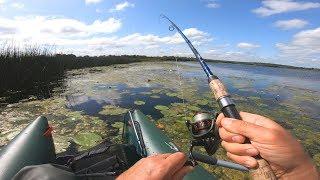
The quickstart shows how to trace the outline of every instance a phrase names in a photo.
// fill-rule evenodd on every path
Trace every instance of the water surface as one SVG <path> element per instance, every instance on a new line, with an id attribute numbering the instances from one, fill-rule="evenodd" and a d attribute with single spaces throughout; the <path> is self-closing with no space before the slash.
<path id="1" fill-rule="evenodd" d="M 116 142 L 120 142 L 121 124 L 125 112 L 130 109 L 139 109 L 160 127 L 182 150 L 187 151 L 190 136 L 184 122 L 192 117 L 197 111 L 207 111 L 218 112 L 219 108 L 216 102 L 212 99 L 212 95 L 209 89 L 207 79 L 199 66 L 196 62 L 152 62 L 148 63 L 139 63 L 73 70 L 68 72 L 63 82 L 63 89 L 57 88 L 58 94 L 49 99 L 11 104 L 1 109 L 0 118 L 1 127 L 0 132 L 0 146 L 6 144 L 24 127 L 37 116 L 46 115 L 55 129 L 54 138 L 57 151 L 61 152 L 66 150 L 76 142 L 78 142 L 77 146 L 80 150 L 90 148 L 83 144 L 89 144 L 94 145 L 104 138 Z M 263 115 L 273 119 L 292 132 L 302 143 L 307 151 L 317 164 L 320 165 L 320 112 L 320 71 L 312 70 L 281 68 L 237 64 L 209 63 L 213 71 L 224 82 L 239 110 Z M 247 175 L 236 171 L 205 166 L 207 169 L 225 179 L 239 177 L 245 178 Z M 92 137 L 97 137 L 92 142 L 81 143 L 80 136 L 88 132 L 92 133 Z M 219 149 L 216 154 L 219 158 L 226 159 L 224 149 Z"/>

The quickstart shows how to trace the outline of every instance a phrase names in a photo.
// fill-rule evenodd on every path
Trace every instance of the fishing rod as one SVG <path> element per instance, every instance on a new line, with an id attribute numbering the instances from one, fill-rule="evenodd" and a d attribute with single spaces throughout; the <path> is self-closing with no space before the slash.
<path id="1" fill-rule="evenodd" d="M 168 20 L 171 24 L 174 29 L 176 29 L 186 42 L 194 54 L 208 78 L 209 85 L 214 94 L 215 99 L 216 99 L 220 106 L 221 110 L 226 117 L 228 117 L 236 119 L 241 119 L 240 115 L 235 106 L 234 102 L 231 100 L 229 95 L 225 87 L 217 76 L 212 73 L 212 72 L 200 54 L 192 44 L 190 41 L 184 34 L 177 25 L 166 16 L 162 14 L 162 17 Z"/>
<path id="2" fill-rule="evenodd" d="M 191 42 L 184 34 L 177 25 L 166 16 L 161 14 L 161 17 L 167 20 L 171 23 L 169 30 L 173 31 L 175 28 L 188 45 L 197 59 L 208 78 L 208 81 L 210 88 L 214 95 L 215 100 L 217 101 L 220 107 L 221 111 L 225 117 L 241 120 L 240 114 L 236 108 L 235 104 L 230 97 L 230 95 L 224 85 L 216 75 L 214 75 L 205 61 L 200 54 L 192 44 Z M 203 113 L 195 116 L 199 116 L 198 118 L 196 117 L 194 123 L 187 122 L 188 129 L 191 132 L 194 139 L 192 142 L 190 154 L 192 159 L 192 151 L 193 145 L 204 145 L 206 150 L 209 155 L 213 154 L 217 149 L 216 145 L 211 144 L 215 141 L 217 143 L 217 137 L 215 137 L 213 127 L 210 122 L 213 124 L 212 118 L 207 117 L 205 113 Z M 255 157 L 258 162 L 258 167 L 250 172 L 253 178 L 262 179 L 277 179 L 267 161 L 263 159 L 259 156 Z M 245 143 L 250 143 L 249 139 L 246 139 Z M 214 140 L 208 141 L 211 137 Z"/>

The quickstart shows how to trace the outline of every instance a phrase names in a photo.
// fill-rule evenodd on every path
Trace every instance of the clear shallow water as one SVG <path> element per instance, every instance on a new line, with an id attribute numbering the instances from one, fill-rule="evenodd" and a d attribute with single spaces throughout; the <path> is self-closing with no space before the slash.
<path id="1" fill-rule="evenodd" d="M 172 92 L 181 87 L 179 76 L 182 80 L 187 80 L 191 79 L 193 84 L 192 88 L 196 89 L 194 96 L 202 96 L 202 94 L 209 93 L 209 89 L 207 83 L 207 79 L 197 63 L 183 62 L 182 63 L 174 64 L 168 69 L 174 73 L 163 74 L 161 71 L 165 71 L 167 67 L 151 69 L 147 69 L 144 75 L 146 78 L 150 78 L 150 82 L 141 83 L 141 77 L 137 77 L 138 87 L 128 86 L 123 80 L 118 82 L 111 81 L 108 83 L 96 81 L 89 89 L 95 92 L 92 96 L 92 92 L 88 93 L 88 89 L 77 89 L 78 94 L 80 91 L 82 95 L 67 94 L 68 107 L 74 110 L 83 111 L 90 115 L 96 115 L 106 104 L 111 104 L 131 109 L 139 109 L 146 114 L 151 115 L 154 119 L 158 119 L 162 117 L 159 111 L 153 108 L 157 105 L 168 105 L 175 102 L 182 102 L 181 97 L 167 96 L 167 92 Z M 209 63 L 213 72 L 217 74 L 226 85 L 231 95 L 235 95 L 243 97 L 258 97 L 263 100 L 270 106 L 276 107 L 280 104 L 291 100 L 295 96 L 302 96 L 306 93 L 314 95 L 314 101 L 312 99 L 302 100 L 294 105 L 301 105 L 301 108 L 309 112 L 311 117 L 316 119 L 320 118 L 318 111 L 320 108 L 319 95 L 320 97 L 320 71 L 303 70 L 283 68 L 265 67 L 248 65 L 230 64 L 225 64 L 221 63 L 217 64 Z M 160 80 L 162 75 L 176 79 L 172 87 L 165 86 L 166 82 L 152 81 L 153 76 L 159 76 Z M 126 74 L 127 69 L 122 69 L 122 76 L 135 75 L 135 71 L 129 71 Z M 133 103 L 137 100 L 144 101 L 145 105 L 137 105 Z M 158 89 L 166 89 L 164 91 L 157 93 L 152 92 Z M 161 97 L 159 98 L 152 98 L 153 94 Z M 154 73 L 148 77 L 149 71 Z M 106 76 L 102 72 L 99 76 Z M 143 74 L 144 67 L 140 69 Z M 84 80 L 88 81 L 87 76 Z M 69 81 L 73 81 L 72 77 Z"/>
<path id="2" fill-rule="evenodd" d="M 180 98 L 167 96 L 166 94 L 158 94 L 156 98 L 151 97 L 152 95 L 152 90 L 156 88 L 147 87 L 131 88 L 125 84 L 119 83 L 120 84 L 101 85 L 97 85 L 93 87 L 94 90 L 101 91 L 106 91 L 110 90 L 119 92 L 119 97 L 115 99 L 104 97 L 100 99 L 95 97 L 91 98 L 90 96 L 82 95 L 75 96 L 73 95 L 67 95 L 68 104 L 67 107 L 73 110 L 78 111 L 82 111 L 89 115 L 96 116 L 100 117 L 101 119 L 110 121 L 110 116 L 100 115 L 99 112 L 102 111 L 103 107 L 107 105 L 115 105 L 123 107 L 130 109 L 137 109 L 141 110 L 144 114 L 149 115 L 154 119 L 158 119 L 163 117 L 159 110 L 155 109 L 154 107 L 159 104 L 167 106 L 172 103 L 182 101 Z M 138 105 L 134 103 L 138 100 L 146 103 L 143 105 Z M 153 86 L 159 88 L 159 86 Z"/>

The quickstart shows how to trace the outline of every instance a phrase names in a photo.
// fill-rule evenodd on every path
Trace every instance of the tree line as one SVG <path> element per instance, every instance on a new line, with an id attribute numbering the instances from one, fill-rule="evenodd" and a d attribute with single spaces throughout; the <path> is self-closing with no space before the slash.
<path id="1" fill-rule="evenodd" d="M 13 98 L 23 99 L 25 97 L 18 97 L 23 96 L 24 92 L 32 91 L 31 95 L 34 94 L 39 98 L 45 98 L 49 97 L 56 83 L 61 85 L 66 71 L 70 70 L 90 67 L 107 66 L 115 64 L 124 64 L 136 62 L 151 61 L 166 61 L 175 60 L 175 58 L 167 56 L 163 57 L 151 57 L 135 55 L 126 55 L 116 56 L 112 55 L 104 56 L 76 56 L 72 54 L 53 54 L 45 48 L 41 49 L 37 48 L 32 48 L 22 51 L 17 48 L 3 48 L 0 52 L 0 98 L 6 96 L 18 96 Z M 183 60 L 188 60 L 188 58 L 183 58 Z M 178 59 L 182 61 L 182 58 Z"/>

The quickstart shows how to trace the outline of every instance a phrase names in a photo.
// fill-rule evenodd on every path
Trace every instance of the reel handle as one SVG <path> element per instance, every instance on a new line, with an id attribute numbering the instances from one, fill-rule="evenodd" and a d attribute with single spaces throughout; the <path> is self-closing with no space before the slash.
<path id="1" fill-rule="evenodd" d="M 242 120 L 240 115 L 236 108 L 235 104 L 233 103 L 229 97 L 227 90 L 218 77 L 214 76 L 214 77 L 209 78 L 209 86 L 213 93 L 215 98 L 218 102 L 225 117 L 233 118 L 235 119 Z M 261 180 L 266 179 L 275 180 L 277 179 L 271 168 L 270 164 L 259 155 L 254 158 L 256 159 L 258 163 L 258 167 L 255 169 L 250 170 L 250 175 L 251 175 L 253 179 Z M 245 143 L 250 143 L 249 139 L 246 139 Z"/>
<path id="2" fill-rule="evenodd" d="M 213 156 L 209 156 L 195 152 L 192 152 L 192 156 L 194 160 L 205 163 L 211 165 L 217 165 L 223 167 L 224 167 L 241 171 L 243 171 L 247 172 L 248 170 L 247 168 L 239 164 L 234 163 L 222 160 L 220 160 Z"/>

